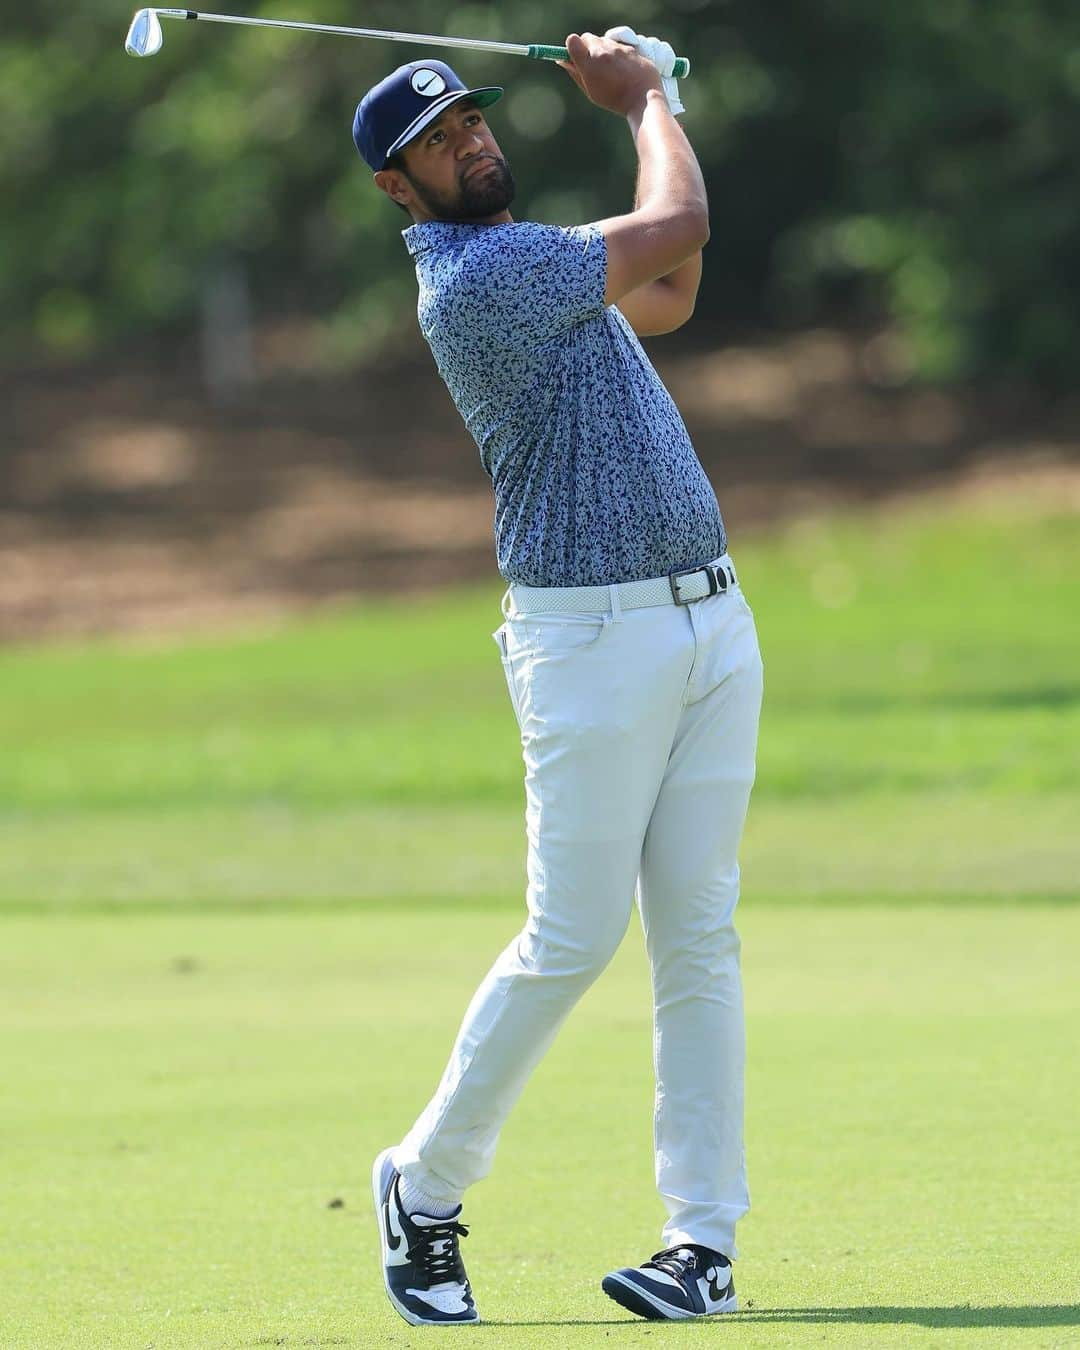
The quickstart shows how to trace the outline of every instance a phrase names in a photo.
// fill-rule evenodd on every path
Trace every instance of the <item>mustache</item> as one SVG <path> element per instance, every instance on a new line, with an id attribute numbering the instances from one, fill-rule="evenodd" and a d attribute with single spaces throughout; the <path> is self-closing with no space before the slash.
<path id="1" fill-rule="evenodd" d="M 474 174 L 478 172 L 487 164 L 503 165 L 505 161 L 493 155 L 485 154 L 472 161 L 466 168 L 462 175 L 462 181 L 468 181 Z"/>

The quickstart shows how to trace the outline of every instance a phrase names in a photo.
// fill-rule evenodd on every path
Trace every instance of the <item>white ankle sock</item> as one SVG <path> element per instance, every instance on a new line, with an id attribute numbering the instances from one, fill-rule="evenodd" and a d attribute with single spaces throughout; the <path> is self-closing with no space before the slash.
<path id="1" fill-rule="evenodd" d="M 460 1202 L 447 1202 L 436 1199 L 413 1185 L 405 1176 L 401 1176 L 399 1182 L 399 1196 L 402 1207 L 408 1216 L 418 1212 L 438 1218 L 446 1218 L 458 1210 Z"/>

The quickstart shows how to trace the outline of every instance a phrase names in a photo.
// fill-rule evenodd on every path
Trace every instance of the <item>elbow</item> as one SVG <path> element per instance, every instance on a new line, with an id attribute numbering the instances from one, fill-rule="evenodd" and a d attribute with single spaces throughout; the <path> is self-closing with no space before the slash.
<path id="1" fill-rule="evenodd" d="M 685 203 L 668 214 L 667 219 L 668 236 L 672 243 L 678 242 L 678 246 L 684 253 L 687 258 L 705 247 L 710 237 L 709 214 L 707 206 L 701 203 Z"/>
<path id="2" fill-rule="evenodd" d="M 706 196 L 702 193 L 687 199 L 683 204 L 681 214 L 683 227 L 686 235 L 687 243 L 692 245 L 694 251 L 703 249 L 710 237 L 709 205 Z"/>
<path id="3" fill-rule="evenodd" d="M 681 219 L 683 243 L 688 257 L 703 249 L 710 237 L 708 209 L 696 208 L 684 212 Z"/>

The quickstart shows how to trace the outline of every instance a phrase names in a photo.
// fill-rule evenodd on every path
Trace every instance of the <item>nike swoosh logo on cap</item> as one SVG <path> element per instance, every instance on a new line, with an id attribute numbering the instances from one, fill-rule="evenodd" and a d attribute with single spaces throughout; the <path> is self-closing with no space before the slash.
<path id="1" fill-rule="evenodd" d="M 432 84 L 435 80 L 439 78 L 438 75 L 433 73 L 430 79 L 422 84 L 416 86 L 418 92 L 422 92 Z"/>

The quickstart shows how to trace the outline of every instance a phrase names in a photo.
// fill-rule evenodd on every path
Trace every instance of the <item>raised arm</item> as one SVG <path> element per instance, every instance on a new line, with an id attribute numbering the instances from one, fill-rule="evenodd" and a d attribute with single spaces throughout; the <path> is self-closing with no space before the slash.
<path id="1" fill-rule="evenodd" d="M 605 235 L 608 259 L 605 304 L 620 302 L 620 308 L 639 333 L 671 331 L 692 312 L 700 271 L 700 251 L 709 238 L 707 195 L 700 167 L 687 137 L 669 109 L 656 67 L 628 45 L 587 33 L 569 35 L 566 43 L 572 62 L 560 63 L 594 104 L 627 118 L 640 161 L 634 211 L 596 223 Z"/>
<path id="2" fill-rule="evenodd" d="M 620 298 L 617 307 L 639 336 L 649 336 L 672 332 L 686 323 L 693 314 L 703 271 L 702 253 L 700 249 L 669 274 L 640 286 Z M 635 200 L 635 210 L 640 201 L 640 194 Z"/>

